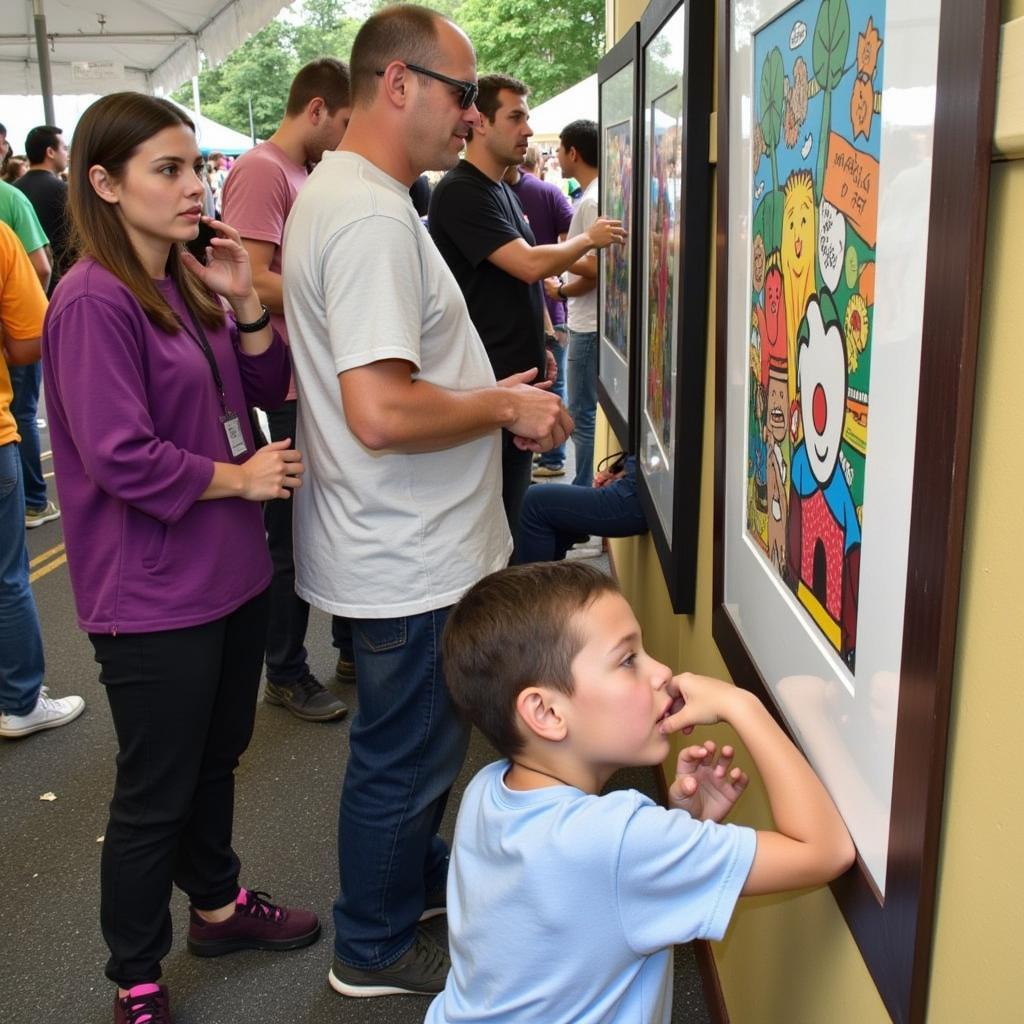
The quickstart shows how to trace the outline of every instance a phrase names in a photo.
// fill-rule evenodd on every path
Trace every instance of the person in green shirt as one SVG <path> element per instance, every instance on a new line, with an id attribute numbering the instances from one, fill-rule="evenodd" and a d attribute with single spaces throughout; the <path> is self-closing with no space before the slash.
<path id="1" fill-rule="evenodd" d="M 37 419 L 41 375 L 39 364 L 12 367 L 11 380 L 13 392 L 10 411 L 16 419 L 21 437 L 19 452 L 25 484 L 25 526 L 30 530 L 60 517 L 60 509 L 48 497 L 41 464 L 41 450 Z M 48 291 L 52 265 L 49 242 L 31 202 L 24 192 L 0 180 L 0 220 L 10 226 L 26 251 L 44 291 Z"/>
<path id="2" fill-rule="evenodd" d="M 47 247 L 49 241 L 27 196 L 6 182 L 0 181 L 0 220 L 6 223 L 13 230 L 27 253 L 45 292 L 48 286 L 51 270 L 51 265 Z"/>

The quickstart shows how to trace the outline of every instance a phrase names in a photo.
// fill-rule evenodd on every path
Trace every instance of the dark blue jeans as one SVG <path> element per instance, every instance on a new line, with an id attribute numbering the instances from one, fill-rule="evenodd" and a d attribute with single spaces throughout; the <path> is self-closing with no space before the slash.
<path id="1" fill-rule="evenodd" d="M 636 486 L 636 459 L 631 455 L 626 462 L 626 472 L 621 478 L 599 488 L 560 484 L 547 484 L 531 487 L 524 500 L 521 517 L 518 550 L 520 563 L 541 562 L 561 560 L 572 545 L 590 535 L 605 537 L 625 537 L 645 533 L 648 527 Z"/>
<path id="2" fill-rule="evenodd" d="M 437 834 L 451 786 L 462 766 L 470 731 L 456 713 L 445 684 L 441 662 L 441 635 L 450 607 L 407 617 L 352 620 L 359 705 L 350 729 L 348 766 L 342 789 L 338 827 L 340 892 L 334 906 L 335 950 L 341 961 L 371 971 L 391 965 L 411 946 L 427 891 L 445 882 L 448 848 Z"/>
<path id="3" fill-rule="evenodd" d="M 41 363 L 37 362 L 28 365 L 9 367 L 13 394 L 9 410 L 16 421 L 21 440 L 20 445 L 20 454 L 22 466 L 25 508 L 44 509 L 48 502 L 46 485 L 41 464 L 41 450 L 37 419 L 41 382 Z"/>
<path id="4" fill-rule="evenodd" d="M 0 712 L 24 716 L 35 709 L 44 673 L 44 658 L 38 614 L 29 582 L 29 562 L 25 539 L 25 505 L 18 445 L 13 442 L 0 446 Z"/>

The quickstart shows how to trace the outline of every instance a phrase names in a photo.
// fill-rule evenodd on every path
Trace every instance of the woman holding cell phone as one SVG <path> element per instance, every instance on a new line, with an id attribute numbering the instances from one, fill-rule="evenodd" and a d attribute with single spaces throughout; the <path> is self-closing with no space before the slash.
<path id="1" fill-rule="evenodd" d="M 134 92 L 103 96 L 84 113 L 73 136 L 68 206 L 79 259 L 54 293 L 43 336 L 45 390 L 69 567 L 80 626 L 89 633 L 118 736 L 117 771 L 101 862 L 101 927 L 110 952 L 106 975 L 118 985 L 114 1022 L 160 1024 L 171 1021 L 167 989 L 157 983 L 171 940 L 170 895 L 174 883 L 190 896 L 189 950 L 207 957 L 246 948 L 291 949 L 315 942 L 321 928 L 314 913 L 272 905 L 263 894 L 239 886 L 239 861 L 232 848 L 234 770 L 251 737 L 264 648 L 271 569 L 259 502 L 289 495 L 301 482 L 303 458 L 284 441 L 255 450 L 246 410 L 253 405 L 274 408 L 285 400 L 289 375 L 288 353 L 256 296 L 245 249 L 230 226 L 202 217 L 203 167 L 191 120 L 170 102 Z M 203 264 L 185 250 L 203 222 L 214 232 Z"/>

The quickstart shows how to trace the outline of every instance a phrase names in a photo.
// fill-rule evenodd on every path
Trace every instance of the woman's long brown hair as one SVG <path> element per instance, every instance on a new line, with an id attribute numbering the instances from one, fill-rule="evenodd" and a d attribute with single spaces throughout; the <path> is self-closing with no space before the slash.
<path id="1" fill-rule="evenodd" d="M 179 321 L 147 273 L 123 225 L 117 206 L 100 199 L 89 179 L 89 168 L 100 164 L 114 181 L 121 179 L 126 165 L 142 143 L 166 128 L 182 125 L 194 132 L 194 124 L 185 113 L 169 101 L 132 91 L 106 95 L 86 109 L 74 132 L 70 159 L 68 200 L 73 248 L 77 255 L 91 257 L 122 281 L 133 293 L 150 319 L 165 332 L 174 333 L 180 329 Z M 185 269 L 180 257 L 183 245 L 171 244 L 165 272 L 175 281 L 187 305 L 203 323 L 212 328 L 222 326 L 225 316 L 222 306 L 200 281 Z"/>

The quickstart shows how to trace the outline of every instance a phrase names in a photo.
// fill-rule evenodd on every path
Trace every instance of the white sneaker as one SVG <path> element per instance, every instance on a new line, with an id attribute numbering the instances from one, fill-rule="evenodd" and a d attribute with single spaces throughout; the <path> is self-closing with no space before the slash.
<path id="1" fill-rule="evenodd" d="M 0 713 L 0 738 L 19 738 L 38 731 L 55 728 L 68 724 L 81 714 L 85 706 L 84 700 L 79 695 L 56 699 L 48 697 L 46 687 L 42 687 L 35 708 L 26 715 L 15 715 Z"/>
<path id="2" fill-rule="evenodd" d="M 604 546 L 604 539 L 597 536 L 590 536 L 587 541 L 576 544 L 566 553 L 565 560 L 577 560 L 593 558 L 597 557 L 603 554 Z"/>

